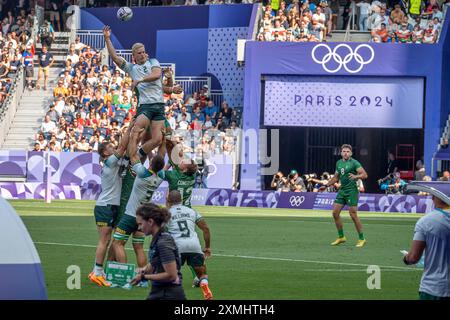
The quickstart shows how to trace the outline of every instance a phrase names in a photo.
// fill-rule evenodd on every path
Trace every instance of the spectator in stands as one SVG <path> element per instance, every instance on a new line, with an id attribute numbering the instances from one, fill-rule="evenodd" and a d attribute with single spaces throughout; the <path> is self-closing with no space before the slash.
<path id="1" fill-rule="evenodd" d="M 411 38 L 411 33 L 408 29 L 408 28 L 407 24 L 403 23 L 400 28 L 396 31 L 396 35 L 398 40 L 398 42 L 403 43 L 409 42 Z"/>
<path id="2" fill-rule="evenodd" d="M 433 44 L 436 42 L 437 38 L 437 33 L 433 33 L 433 29 L 431 28 L 429 28 L 425 30 L 424 36 L 422 42 L 422 43 L 427 44 Z"/>
<path id="3" fill-rule="evenodd" d="M 231 109 L 226 101 L 223 101 L 222 103 L 222 107 L 220 111 L 219 117 L 221 117 L 227 127 L 229 123 L 230 123 L 232 115 L 232 109 Z"/>
<path id="4" fill-rule="evenodd" d="M 64 85 L 64 81 L 63 79 L 59 79 L 57 85 L 57 86 L 53 91 L 53 95 L 55 98 L 61 96 L 66 97 L 69 95 L 69 91 Z"/>
<path id="5" fill-rule="evenodd" d="M 225 130 L 226 126 L 226 125 L 223 121 L 223 120 L 219 115 L 219 117 L 216 123 L 215 129 L 221 131 Z"/>
<path id="6" fill-rule="evenodd" d="M 357 8 L 358 6 L 360 10 L 359 19 L 359 30 L 363 31 L 367 31 L 368 29 L 367 24 L 368 26 L 368 21 L 370 5 L 370 0 L 363 0 L 363 1 L 356 4 Z"/>
<path id="7" fill-rule="evenodd" d="M 52 66 L 54 62 L 54 60 L 53 56 L 48 50 L 47 46 L 44 45 L 42 48 L 42 52 L 38 55 L 39 66 L 38 77 L 36 84 L 36 88 L 40 90 L 40 86 L 39 84 L 42 77 L 43 74 L 44 76 L 44 85 L 43 89 L 47 91 L 48 78 L 49 74 L 49 70 Z"/>
<path id="8" fill-rule="evenodd" d="M 433 25 L 432 23 L 433 31 L 434 33 L 439 34 L 441 30 L 442 24 L 441 26 L 440 19 L 436 17 L 437 18 L 433 18 Z"/>
<path id="9" fill-rule="evenodd" d="M 424 179 L 425 175 L 425 169 L 422 161 L 420 160 L 419 159 L 416 163 L 416 168 L 417 170 L 415 171 L 414 178 L 415 181 L 421 181 Z"/>
<path id="10" fill-rule="evenodd" d="M 41 41 L 42 46 L 47 46 L 49 49 L 54 41 L 54 31 L 52 26 L 48 21 L 44 21 L 43 25 L 39 28 L 38 35 L 38 39 L 36 39 Z"/>
<path id="11" fill-rule="evenodd" d="M 86 46 L 85 44 L 81 42 L 80 36 L 77 36 L 75 40 L 75 49 L 78 54 L 80 53 L 82 49 Z"/>
<path id="12" fill-rule="evenodd" d="M 46 115 L 40 129 L 41 132 L 46 139 L 50 138 L 51 134 L 57 132 L 57 128 L 55 122 L 51 120 L 50 116 L 48 115 Z"/>
<path id="13" fill-rule="evenodd" d="M 37 152 L 41 151 L 41 146 L 39 142 L 36 142 L 34 145 L 34 147 L 32 151 L 36 151 Z"/>
<path id="14" fill-rule="evenodd" d="M 34 54 L 32 53 L 32 49 L 31 45 L 27 46 L 26 47 L 26 48 L 22 55 L 22 62 L 21 62 L 24 66 L 25 67 L 26 87 L 30 90 L 32 90 L 32 79 L 34 76 Z"/>
<path id="15" fill-rule="evenodd" d="M 67 56 L 65 61 L 70 60 L 71 64 L 71 66 L 75 66 L 79 61 L 79 56 L 77 52 L 75 50 L 75 44 L 73 43 L 71 44 L 70 45 L 69 53 Z M 67 63 L 66 66 L 67 68 Z"/>
<path id="16" fill-rule="evenodd" d="M 343 19 L 343 23 L 342 28 L 344 31 L 347 27 L 347 25 L 349 21 L 352 10 L 351 7 L 352 1 L 350 0 L 346 0 L 343 11 L 342 15 Z"/>
<path id="17" fill-rule="evenodd" d="M 0 61 L 0 79 L 2 79 L 6 78 L 9 72 L 9 67 L 8 69 L 7 62 L 3 59 L 1 60 Z"/>
<path id="18" fill-rule="evenodd" d="M 88 149 L 92 149 L 92 148 L 86 140 L 86 137 L 84 136 L 82 136 L 80 140 L 77 144 L 76 147 L 76 151 L 87 152 L 90 150 Z"/>
<path id="19" fill-rule="evenodd" d="M 443 176 L 439 178 L 439 181 L 448 182 L 450 179 L 450 172 L 448 171 L 444 171 L 442 175 Z"/>
<path id="20" fill-rule="evenodd" d="M 39 133 L 36 143 L 38 143 L 40 147 L 40 151 L 44 150 L 48 143 L 43 134 L 41 133 L 40 135 Z"/>
<path id="21" fill-rule="evenodd" d="M 325 0 L 321 0 L 319 4 L 321 7 L 325 16 L 325 27 L 327 31 L 327 36 L 330 37 L 331 37 L 331 33 L 333 30 L 333 25 L 332 20 L 333 12 L 331 8 L 329 7 L 328 3 L 329 2 Z"/>
<path id="22" fill-rule="evenodd" d="M 390 17 L 390 18 L 393 24 L 401 25 L 403 22 L 405 15 L 400 6 L 400 4 L 396 4 L 394 7 L 394 10 L 391 12 Z"/>
<path id="23" fill-rule="evenodd" d="M 207 115 L 212 119 L 214 120 L 215 119 L 219 116 L 219 112 L 218 107 L 214 104 L 213 100 L 209 100 L 205 109 L 204 110 L 205 115 Z"/>
<path id="24" fill-rule="evenodd" d="M 423 28 L 422 30 L 419 24 L 416 24 L 413 29 L 412 36 L 413 38 L 414 36 L 416 41 L 413 43 L 417 43 L 417 42 L 421 43 L 423 39 L 424 33 Z"/>
<path id="25" fill-rule="evenodd" d="M 205 121 L 203 125 L 203 131 L 208 130 L 214 127 L 214 125 L 209 114 L 206 114 L 205 119 Z"/>
<path id="26" fill-rule="evenodd" d="M 49 111 L 47 111 L 46 116 L 48 116 L 53 123 L 54 121 L 55 125 L 58 121 L 59 116 L 55 109 L 55 105 L 51 103 Z"/>

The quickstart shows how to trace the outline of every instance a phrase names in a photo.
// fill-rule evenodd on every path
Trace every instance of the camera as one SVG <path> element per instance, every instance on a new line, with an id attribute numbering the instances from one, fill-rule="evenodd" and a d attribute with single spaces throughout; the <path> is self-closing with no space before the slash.
<path id="1" fill-rule="evenodd" d="M 395 179 L 397 177 L 393 174 L 388 174 L 388 175 L 383 178 L 382 178 L 377 181 L 379 185 L 387 181 Z"/>
<path id="2" fill-rule="evenodd" d="M 324 180 L 330 180 L 332 178 L 330 174 L 328 172 L 324 172 L 321 176 L 321 179 Z"/>
<path id="3" fill-rule="evenodd" d="M 313 179 L 317 179 L 317 175 L 316 173 L 312 173 L 310 174 L 306 174 L 302 176 L 302 179 L 306 181 L 312 180 Z"/>

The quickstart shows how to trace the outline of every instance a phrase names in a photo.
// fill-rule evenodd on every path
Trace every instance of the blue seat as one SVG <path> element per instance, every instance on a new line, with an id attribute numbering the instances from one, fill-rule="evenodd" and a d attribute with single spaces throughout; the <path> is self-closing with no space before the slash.
<path id="1" fill-rule="evenodd" d="M 106 137 L 107 135 L 107 129 L 105 128 L 98 128 L 98 132 L 99 131 L 101 136 Z"/>
<path id="2" fill-rule="evenodd" d="M 116 111 L 115 115 L 117 119 L 117 117 L 121 117 L 125 118 L 127 114 L 128 113 L 124 110 L 116 110 Z"/>
<path id="3" fill-rule="evenodd" d="M 73 116 L 69 114 L 65 114 L 67 115 L 63 115 L 63 116 L 66 121 L 66 122 L 71 123 L 72 123 L 73 119 Z"/>
<path id="4" fill-rule="evenodd" d="M 117 121 L 119 125 L 119 126 L 123 126 L 122 125 L 124 121 L 125 117 L 121 116 L 116 116 L 115 119 L 115 121 Z"/>
<path id="5" fill-rule="evenodd" d="M 94 132 L 93 128 L 88 127 L 84 127 L 83 131 L 83 135 L 85 136 L 90 135 L 91 137 L 94 133 Z"/>

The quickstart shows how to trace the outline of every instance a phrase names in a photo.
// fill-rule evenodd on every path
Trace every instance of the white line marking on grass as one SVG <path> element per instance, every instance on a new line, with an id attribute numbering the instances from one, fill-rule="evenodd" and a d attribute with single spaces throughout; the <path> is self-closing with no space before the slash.
<path id="1" fill-rule="evenodd" d="M 308 272 L 360 272 L 367 273 L 367 269 L 304 269 L 301 271 Z M 389 268 L 385 268 L 384 267 L 383 272 L 406 272 L 417 271 L 420 269 L 407 268 L 409 269 L 401 270 L 395 269 L 389 270 Z"/>
<path id="2" fill-rule="evenodd" d="M 258 260 L 281 261 L 293 262 L 310 263 L 320 264 L 337 265 L 353 266 L 368 267 L 370 264 L 360 264 L 339 262 L 325 261 L 320 261 L 297 259 L 282 258 L 268 257 L 263 257 L 242 255 L 238 255 L 220 254 L 216 253 L 212 256 L 225 257 L 236 258 Z M 62 243 L 44 242 L 33 242 L 36 244 L 48 245 L 67 246 L 78 247 L 93 248 L 97 247 L 93 245 L 73 244 Z M 385 266 L 379 265 L 380 268 L 391 269 L 403 270 L 407 270 L 411 271 L 414 270 L 421 271 L 421 269 L 410 268 L 406 267 L 390 266 Z M 127 250 L 134 250 L 131 248 L 124 248 Z"/>

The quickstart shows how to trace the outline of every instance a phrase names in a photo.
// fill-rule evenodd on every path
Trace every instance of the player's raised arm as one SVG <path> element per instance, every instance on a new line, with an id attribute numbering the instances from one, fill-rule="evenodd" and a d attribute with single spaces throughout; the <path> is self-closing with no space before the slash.
<path id="1" fill-rule="evenodd" d="M 183 159 L 183 150 L 182 145 L 181 143 L 177 143 L 169 139 L 166 142 L 167 153 L 169 158 L 169 163 L 172 165 L 178 165 L 180 164 L 182 159 Z"/>
<path id="2" fill-rule="evenodd" d="M 126 63 L 125 59 L 119 56 L 116 52 L 111 40 L 111 29 L 108 25 L 103 28 L 103 32 L 107 49 L 109 54 L 114 62 L 115 63 L 122 69 L 123 69 L 125 63 Z"/>

